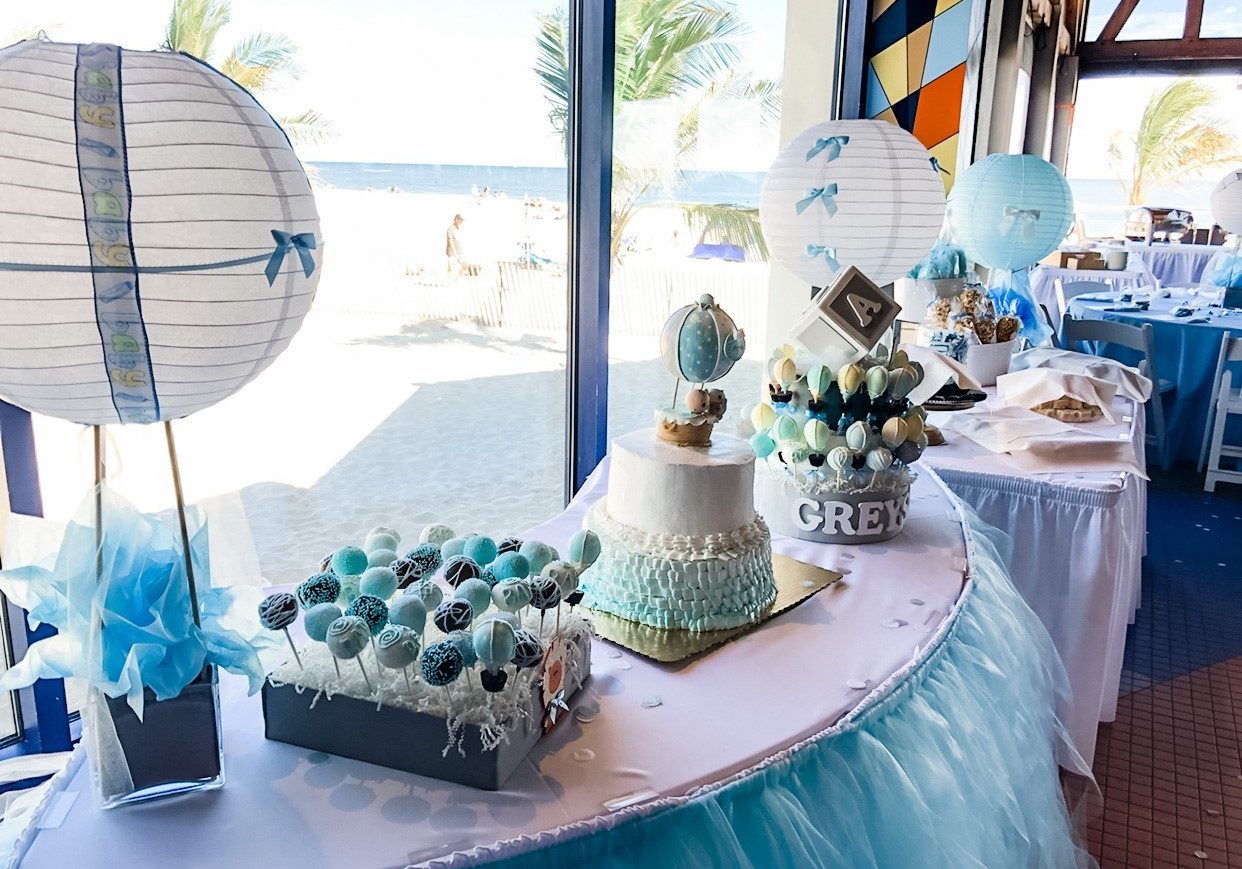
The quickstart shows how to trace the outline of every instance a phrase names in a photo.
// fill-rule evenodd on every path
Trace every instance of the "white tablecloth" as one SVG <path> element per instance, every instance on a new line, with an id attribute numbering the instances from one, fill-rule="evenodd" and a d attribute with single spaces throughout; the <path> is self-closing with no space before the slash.
<path id="1" fill-rule="evenodd" d="M 1154 243 L 1151 247 L 1140 242 L 1130 242 L 1128 248 L 1132 258 L 1141 258 L 1153 275 L 1159 280 L 1162 287 L 1180 287 L 1197 286 L 1210 260 L 1222 247 L 1217 245 Z"/>
<path id="2" fill-rule="evenodd" d="M 1155 279 L 1145 268 L 1140 257 L 1130 257 L 1127 270 L 1078 270 L 1057 268 L 1041 265 L 1034 268 L 1030 276 L 1032 294 L 1036 302 L 1047 307 L 1055 331 L 1060 332 L 1062 317 L 1054 283 L 1059 279 L 1064 283 L 1085 281 L 1106 284 L 1115 289 L 1128 290 L 1154 286 Z M 1106 291 L 1108 287 L 1101 287 L 1102 291 Z"/>
<path id="3" fill-rule="evenodd" d="M 212 794 L 104 814 L 94 806 L 86 763 L 68 777 L 63 789 L 78 794 L 61 826 L 37 833 L 23 867 L 193 866 L 372 867 L 419 863 L 457 853 L 482 860 L 496 842 L 506 851 L 531 849 L 570 824 L 575 834 L 617 823 L 629 812 L 649 811 L 661 800 L 682 798 L 698 786 L 722 781 L 829 727 L 892 675 L 914 665 L 961 594 L 967 562 L 963 533 L 953 503 L 932 474 L 923 473 L 915 484 L 907 527 L 894 541 L 862 547 L 829 546 L 777 538 L 774 550 L 844 572 L 845 580 L 725 647 L 679 666 L 663 666 L 597 641 L 591 681 L 573 703 L 598 708 L 596 720 L 586 725 L 568 716 L 498 793 L 483 792 L 265 740 L 259 698 L 241 696 L 239 679 L 224 679 L 225 787 Z M 600 470 L 566 512 L 528 535 L 563 548 L 588 506 L 604 492 L 606 471 Z M 610 813 L 605 804 L 634 793 L 634 807 Z M 851 680 L 866 680 L 870 689 L 850 690 Z M 646 708 L 643 699 L 661 697 L 662 705 Z"/>
<path id="4" fill-rule="evenodd" d="M 1006 455 L 989 452 L 963 436 L 946 431 L 947 445 L 926 449 L 923 458 L 964 502 L 975 508 L 984 522 L 1010 534 L 1015 548 L 1009 566 L 1013 582 L 1051 634 L 1067 670 L 1073 695 L 1057 710 L 1076 747 L 1089 764 L 1093 757 L 1098 723 L 1115 719 L 1126 631 L 1140 603 L 1141 558 L 1145 551 L 1146 480 L 1130 472 L 1029 474 Z M 1130 439 L 1141 466 L 1144 453 L 1144 417 L 1129 400 L 1117 399 L 1113 409 L 1116 425 L 1099 421 L 1082 426 L 1102 435 Z M 947 414 L 932 413 L 929 422 L 943 421 Z"/>

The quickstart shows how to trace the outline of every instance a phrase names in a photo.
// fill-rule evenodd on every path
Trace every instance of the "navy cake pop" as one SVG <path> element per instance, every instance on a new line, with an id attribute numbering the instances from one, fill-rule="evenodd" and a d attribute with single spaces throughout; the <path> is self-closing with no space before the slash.
<path id="1" fill-rule="evenodd" d="M 357 616 L 363 619 L 367 624 L 371 635 L 378 634 L 388 622 L 388 608 L 384 601 L 377 597 L 367 594 L 362 594 L 347 608 L 346 615 Z"/>
<path id="2" fill-rule="evenodd" d="M 502 555 L 507 553 L 520 551 L 523 541 L 515 537 L 506 537 L 501 540 L 497 547 L 498 555 Z"/>
<path id="3" fill-rule="evenodd" d="M 318 604 L 335 602 L 340 595 L 341 589 L 340 580 L 333 574 L 329 572 L 321 572 L 303 581 L 296 589 L 297 598 L 303 608 L 308 609 Z"/>
<path id="4" fill-rule="evenodd" d="M 452 586 L 456 587 L 466 580 L 477 579 L 481 576 L 482 571 L 478 564 L 468 557 L 463 555 L 458 555 L 451 558 L 445 563 L 443 572 L 445 580 Z"/>
<path id="5" fill-rule="evenodd" d="M 515 649 L 511 661 L 519 668 L 525 669 L 538 666 L 543 659 L 545 651 L 541 640 L 525 628 L 520 628 L 515 631 Z"/>
<path id="6" fill-rule="evenodd" d="M 261 602 L 258 612 L 261 625 L 268 630 L 284 632 L 291 649 L 300 669 L 302 665 L 296 648 L 288 631 L 288 626 L 295 621 L 299 606 L 296 598 L 291 594 L 282 592 L 270 595 Z"/>
<path id="7" fill-rule="evenodd" d="M 462 671 L 464 663 L 461 653 L 453 642 L 443 641 L 427 647 L 424 651 L 420 663 L 420 672 L 427 683 L 434 686 L 446 686 L 458 678 Z"/>
<path id="8" fill-rule="evenodd" d="M 434 610 L 433 622 L 441 631 L 447 634 L 457 630 L 464 630 L 469 626 L 473 618 L 473 609 L 467 600 L 460 598 L 453 598 L 443 602 Z"/>
<path id="9" fill-rule="evenodd" d="M 442 558 L 439 546 L 431 543 L 423 543 L 415 547 L 405 554 L 404 558 L 415 563 L 420 568 L 422 576 L 429 576 L 437 570 L 442 562 Z"/>
<path id="10" fill-rule="evenodd" d="M 398 587 L 404 589 L 421 579 L 423 575 L 423 570 L 420 564 L 410 558 L 400 558 L 392 562 L 389 566 L 393 571 L 398 581 Z"/>

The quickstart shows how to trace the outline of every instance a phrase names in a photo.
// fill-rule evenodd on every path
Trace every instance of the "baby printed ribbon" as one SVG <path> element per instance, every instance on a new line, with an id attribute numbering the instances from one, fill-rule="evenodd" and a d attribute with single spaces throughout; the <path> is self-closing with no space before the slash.
<path id="1" fill-rule="evenodd" d="M 313 233 L 292 234 L 281 230 L 274 229 L 270 232 L 277 243 L 264 271 L 270 285 L 274 284 L 289 250 L 295 250 L 298 254 L 304 275 L 308 277 L 314 272 L 315 264 L 311 251 L 316 248 L 316 240 Z"/>
<path id="2" fill-rule="evenodd" d="M 1005 206 L 1002 220 L 999 225 L 999 229 L 1002 235 L 1008 237 L 1015 228 L 1016 224 L 1021 224 L 1024 239 L 1034 239 L 1036 223 L 1040 218 L 1040 211 L 1036 209 L 1023 209 L 1013 206 Z"/>
<path id="3" fill-rule="evenodd" d="M 833 199 L 838 192 L 838 186 L 835 182 L 822 187 L 808 189 L 806 197 L 798 201 L 795 206 L 796 212 L 799 216 L 817 200 L 823 204 L 824 208 L 830 216 L 836 215 L 838 207 Z"/>
<path id="4" fill-rule="evenodd" d="M 849 144 L 849 137 L 845 135 L 837 135 L 829 137 L 818 138 L 806 154 L 806 160 L 809 161 L 821 153 L 826 153 L 826 163 L 836 159 L 840 156 L 842 146 Z"/>
<path id="5" fill-rule="evenodd" d="M 840 265 L 836 258 L 837 254 L 836 248 L 813 244 L 807 244 L 806 249 L 807 257 L 814 258 L 822 256 L 829 268 L 835 271 L 840 270 Z"/>

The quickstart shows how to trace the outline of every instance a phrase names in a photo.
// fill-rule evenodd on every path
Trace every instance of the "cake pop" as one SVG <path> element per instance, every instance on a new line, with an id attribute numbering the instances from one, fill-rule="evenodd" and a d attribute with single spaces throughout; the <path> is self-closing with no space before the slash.
<path id="1" fill-rule="evenodd" d="M 466 540 L 461 554 L 468 556 L 481 566 L 486 566 L 496 559 L 499 553 L 497 545 L 491 538 L 480 535 L 474 535 Z"/>
<path id="2" fill-rule="evenodd" d="M 446 560 L 463 553 L 465 545 L 468 539 L 468 536 L 457 536 L 451 538 L 443 543 L 440 548 L 441 557 Z"/>
<path id="3" fill-rule="evenodd" d="M 423 543 L 415 547 L 405 554 L 404 558 L 415 563 L 419 568 L 421 576 L 430 576 L 438 569 L 442 562 L 442 557 L 439 546 L 429 543 Z"/>
<path id="4" fill-rule="evenodd" d="M 405 594 L 414 596 L 421 600 L 427 612 L 433 612 L 443 600 L 443 591 L 432 579 L 423 579 L 406 588 Z"/>
<path id="5" fill-rule="evenodd" d="M 526 557 L 515 551 L 509 551 L 499 555 L 489 568 L 498 581 L 525 578 L 531 574 L 531 566 Z"/>
<path id="6" fill-rule="evenodd" d="M 587 530 L 580 530 L 571 537 L 568 548 L 568 560 L 581 565 L 585 568 L 593 564 L 600 554 L 601 549 L 600 540 L 594 532 Z"/>
<path id="7" fill-rule="evenodd" d="M 451 586 L 456 587 L 466 580 L 480 578 L 482 571 L 478 564 L 468 557 L 463 555 L 457 555 L 447 560 L 444 565 L 443 574 L 445 579 Z"/>
<path id="8" fill-rule="evenodd" d="M 462 630 L 468 627 L 473 617 L 473 611 L 469 602 L 459 597 L 442 602 L 435 610 L 433 616 L 433 621 L 437 628 L 446 634 L 456 630 Z"/>
<path id="9" fill-rule="evenodd" d="M 385 602 L 376 596 L 362 593 L 346 610 L 346 615 L 361 617 L 368 626 L 371 635 L 377 635 L 388 622 L 388 608 Z"/>
<path id="10" fill-rule="evenodd" d="M 544 657 L 545 651 L 542 641 L 531 632 L 523 628 L 515 630 L 515 648 L 511 662 L 521 669 L 528 669 L 539 665 Z"/>
<path id="11" fill-rule="evenodd" d="M 341 584 L 338 578 L 332 573 L 323 572 L 310 577 L 299 584 L 296 591 L 297 597 L 303 608 L 308 610 L 318 604 L 335 602 L 341 594 Z"/>
<path id="12" fill-rule="evenodd" d="M 303 620 L 304 627 L 308 637 L 318 642 L 326 642 L 328 631 L 331 624 L 344 615 L 341 608 L 331 601 L 313 605 L 306 613 Z M 340 677 L 339 665 L 335 656 L 330 656 L 338 677 Z"/>
<path id="13" fill-rule="evenodd" d="M 396 591 L 398 587 L 398 580 L 394 571 L 388 566 L 370 567 L 362 575 L 359 583 L 360 593 L 364 596 L 373 596 L 383 601 L 387 601 Z"/>
<path id="14" fill-rule="evenodd" d="M 368 552 L 368 567 L 389 567 L 398 557 L 396 551 L 389 549 L 377 549 Z"/>
<path id="15" fill-rule="evenodd" d="M 374 691 L 359 655 L 370 639 L 370 632 L 366 621 L 357 616 L 345 615 L 333 622 L 329 627 L 326 640 L 329 650 L 335 657 L 347 660 L 352 659 L 356 660 L 368 689 Z"/>
<path id="16" fill-rule="evenodd" d="M 406 588 L 422 579 L 423 571 L 420 563 L 408 558 L 399 558 L 389 564 L 397 579 L 399 588 Z"/>
<path id="17" fill-rule="evenodd" d="M 473 683 L 470 675 L 471 669 L 476 664 L 478 659 L 473 647 L 471 634 L 466 630 L 458 630 L 450 633 L 446 636 L 446 641 L 452 643 L 458 650 L 462 657 L 463 669 L 468 684 L 472 687 Z"/>
<path id="18" fill-rule="evenodd" d="M 514 579 L 498 583 L 491 591 L 491 599 L 499 609 L 509 613 L 514 613 L 531 603 L 531 588 L 528 581 Z"/>
<path id="19" fill-rule="evenodd" d="M 540 541 L 534 540 L 524 541 L 518 552 L 527 560 L 530 574 L 538 575 L 546 565 L 557 558 L 557 553 L 552 547 Z"/>
<path id="20" fill-rule="evenodd" d="M 492 619 L 497 619 L 503 621 L 511 626 L 515 629 L 521 627 L 521 621 L 515 613 L 500 611 L 491 611 L 484 614 L 483 618 L 476 621 L 476 625 Z"/>
<path id="21" fill-rule="evenodd" d="M 360 575 L 346 575 L 344 576 L 339 576 L 340 586 L 341 590 L 337 600 L 347 605 L 351 604 L 360 594 Z"/>
<path id="22" fill-rule="evenodd" d="M 521 539 L 514 537 L 505 537 L 497 544 L 498 555 L 517 552 L 519 551 L 523 543 Z"/>
<path id="23" fill-rule="evenodd" d="M 360 575 L 367 569 L 367 554 L 361 549 L 354 546 L 344 546 L 332 554 L 330 564 L 332 571 L 339 577 Z"/>
<path id="24" fill-rule="evenodd" d="M 464 665 L 461 653 L 455 644 L 446 640 L 427 647 L 424 651 L 419 666 L 424 680 L 429 684 L 435 686 L 447 686 L 460 675 Z"/>
<path id="25" fill-rule="evenodd" d="M 548 576 L 540 576 L 531 583 L 531 604 L 540 611 L 540 634 L 542 637 L 543 625 L 546 611 L 559 605 L 561 598 L 560 590 L 556 580 Z"/>
<path id="26" fill-rule="evenodd" d="M 379 550 L 387 550 L 394 551 L 398 548 L 400 539 L 396 532 L 382 527 L 377 527 L 368 533 L 364 542 L 364 549 L 368 554 Z"/>
<path id="27" fill-rule="evenodd" d="M 399 625 L 389 625 L 377 636 L 375 649 L 377 660 L 381 665 L 393 669 L 401 669 L 408 689 L 412 689 L 407 668 L 417 659 L 419 651 L 419 641 L 415 633 L 407 627 Z"/>
<path id="28" fill-rule="evenodd" d="M 434 523 L 426 526 L 421 530 L 419 537 L 419 542 L 423 544 L 430 544 L 440 548 L 446 542 L 454 537 L 454 532 L 449 526 L 438 523 Z"/>
<path id="29" fill-rule="evenodd" d="M 475 627 L 472 638 L 472 644 L 475 655 L 484 667 L 484 676 L 480 677 L 484 689 L 491 694 L 504 689 L 507 678 L 497 678 L 497 674 L 503 674 L 503 667 L 511 661 L 516 650 L 516 635 L 514 629 L 505 622 L 494 619 Z"/>
<path id="30" fill-rule="evenodd" d="M 492 601 L 492 590 L 487 583 L 480 579 L 467 579 L 456 588 L 455 597 L 463 599 L 469 602 L 473 613 L 481 614 L 489 607 Z"/>
<path id="31" fill-rule="evenodd" d="M 427 609 L 419 596 L 406 594 L 401 596 L 389 606 L 388 623 L 404 626 L 421 635 L 425 628 Z"/>
<path id="32" fill-rule="evenodd" d="M 299 607 L 297 599 L 291 594 L 282 592 L 270 595 L 261 602 L 258 612 L 261 625 L 268 630 L 284 632 L 291 649 L 300 669 L 302 664 L 287 627 L 295 621 Z"/>

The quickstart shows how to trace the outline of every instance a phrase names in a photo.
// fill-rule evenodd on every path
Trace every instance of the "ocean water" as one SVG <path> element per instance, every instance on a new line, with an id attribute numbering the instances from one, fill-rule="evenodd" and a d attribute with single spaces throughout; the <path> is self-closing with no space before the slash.
<path id="1" fill-rule="evenodd" d="M 478 165 L 326 162 L 311 163 L 323 183 L 342 189 L 399 189 L 413 193 L 470 194 L 473 187 L 486 188 L 519 199 L 526 195 L 564 202 L 567 198 L 567 172 L 564 168 Z M 650 194 L 644 200 L 701 203 L 729 203 L 757 208 L 764 172 L 716 172 L 688 171 L 680 173 L 670 188 Z M 1120 185 L 1113 179 L 1070 179 L 1076 210 L 1090 236 L 1121 234 L 1127 209 Z M 1210 197 L 1214 182 L 1194 180 L 1177 189 L 1155 189 L 1149 204 L 1190 209 L 1200 227 L 1211 226 Z"/>

